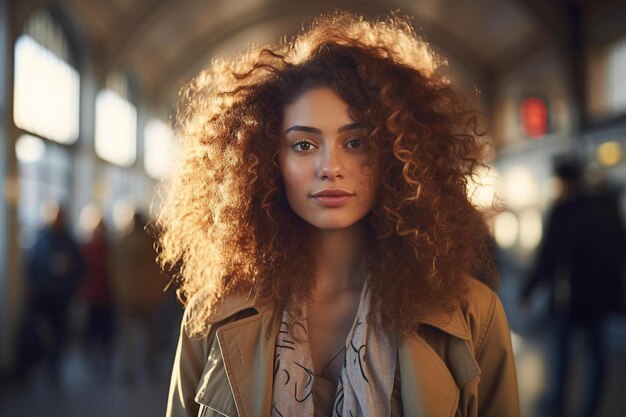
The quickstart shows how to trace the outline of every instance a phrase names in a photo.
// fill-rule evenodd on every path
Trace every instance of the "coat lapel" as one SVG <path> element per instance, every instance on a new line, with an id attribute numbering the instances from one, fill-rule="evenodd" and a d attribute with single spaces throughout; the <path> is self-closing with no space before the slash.
<path id="1" fill-rule="evenodd" d="M 405 415 L 431 417 L 452 417 L 458 408 L 461 389 L 469 382 L 480 375 L 480 369 L 469 346 L 470 330 L 460 309 L 456 309 L 450 314 L 434 312 L 422 319 L 421 323 L 435 328 L 447 334 L 445 338 L 437 338 L 437 343 L 425 336 L 426 332 L 420 332 L 402 339 L 398 351 L 401 374 L 401 388 L 404 411 Z M 442 358 L 446 357 L 446 363 Z"/>
<path id="2" fill-rule="evenodd" d="M 460 391 L 447 367 L 439 356 L 421 336 L 404 337 L 400 343 L 398 351 L 401 380 L 401 390 L 404 412 L 406 416 L 429 417 L 447 417 L 452 416 L 458 405 Z"/>
<path id="3" fill-rule="evenodd" d="M 469 346 L 470 330 L 459 309 L 449 315 L 435 315 L 423 318 L 422 323 L 447 333 L 445 347 L 433 345 L 419 333 L 402 338 L 398 347 L 398 356 L 401 378 L 401 387 L 404 415 L 423 417 L 452 417 L 458 407 L 461 389 L 470 381 L 480 375 L 480 369 Z M 217 329 L 217 338 L 225 372 L 229 383 L 238 417 L 269 417 L 271 411 L 275 341 L 280 323 L 279 311 L 268 305 L 260 308 L 254 307 L 259 313 L 225 325 Z"/>
<path id="4" fill-rule="evenodd" d="M 231 323 L 220 328 L 217 332 L 217 336 L 227 377 L 232 391 L 237 411 L 238 417 L 269 417 L 271 408 L 273 369 L 273 362 L 276 332 L 278 331 L 278 324 L 271 308 L 261 309 L 258 314 Z"/>

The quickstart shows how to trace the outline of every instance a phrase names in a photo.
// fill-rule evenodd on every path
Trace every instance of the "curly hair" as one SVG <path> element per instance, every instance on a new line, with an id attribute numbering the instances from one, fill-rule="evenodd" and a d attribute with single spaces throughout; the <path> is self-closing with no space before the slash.
<path id="1" fill-rule="evenodd" d="M 158 224 L 161 229 L 159 259 L 163 267 L 174 271 L 180 300 L 185 304 L 193 295 L 198 301 L 186 326 L 190 334 L 202 334 L 217 303 L 230 293 L 246 293 L 284 305 L 307 298 L 313 282 L 314 265 L 307 254 L 307 226 L 288 205 L 277 160 L 283 109 L 308 90 L 317 87 L 330 87 L 349 105 L 351 117 L 367 129 L 372 157 L 381 167 L 378 199 L 367 219 L 369 226 L 368 263 L 373 305 L 382 325 L 403 334 L 412 330 L 426 310 L 449 310 L 464 293 L 468 275 L 479 276 L 493 288 L 497 279 L 488 249 L 489 235 L 482 215 L 467 198 L 467 183 L 480 165 L 484 144 L 477 129 L 477 115 L 464 96 L 452 89 L 450 81 L 437 70 L 444 63 L 412 29 L 409 19 L 395 16 L 371 23 L 353 14 L 341 13 L 316 19 L 308 30 L 288 42 L 254 47 L 233 59 L 216 61 L 181 90 L 176 126 L 180 157 L 177 170 L 163 184 Z"/>

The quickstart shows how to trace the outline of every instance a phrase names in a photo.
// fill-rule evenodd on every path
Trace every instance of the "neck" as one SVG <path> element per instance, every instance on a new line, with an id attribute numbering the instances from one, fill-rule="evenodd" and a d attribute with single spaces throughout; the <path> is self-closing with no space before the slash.
<path id="1" fill-rule="evenodd" d="M 367 239 L 367 233 L 366 224 L 362 221 L 348 228 L 333 230 L 324 230 L 316 229 L 313 233 L 311 244 L 312 253 L 316 262 L 315 273 L 315 283 L 313 291 L 313 300 L 322 299 L 328 299 L 333 296 L 348 291 L 360 291 L 365 280 L 364 252 Z"/>

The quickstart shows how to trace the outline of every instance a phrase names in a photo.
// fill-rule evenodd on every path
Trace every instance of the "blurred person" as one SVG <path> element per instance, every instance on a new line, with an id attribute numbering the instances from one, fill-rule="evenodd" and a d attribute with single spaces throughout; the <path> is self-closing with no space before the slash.
<path id="1" fill-rule="evenodd" d="M 113 289 L 120 316 L 120 334 L 122 354 L 122 369 L 123 377 L 126 382 L 134 382 L 145 368 L 152 374 L 158 370 L 159 334 L 158 312 L 165 298 L 164 291 L 165 283 L 161 277 L 160 269 L 156 261 L 156 252 L 154 248 L 154 240 L 145 229 L 147 221 L 141 213 L 135 213 L 130 230 L 115 246 L 112 257 Z"/>
<path id="2" fill-rule="evenodd" d="M 549 212 L 544 237 L 539 247 L 535 264 L 522 291 L 522 302 L 527 305 L 534 290 L 542 283 L 548 283 L 551 290 L 551 310 L 556 330 L 553 355 L 550 359 L 552 384 L 544 405 L 553 416 L 566 416 L 567 389 L 568 373 L 573 331 L 578 330 L 582 333 L 588 353 L 587 360 L 580 361 L 588 366 L 585 391 L 582 397 L 581 416 L 588 417 L 595 415 L 600 401 L 605 372 L 605 347 L 602 326 L 608 313 L 621 307 L 621 278 L 626 258 L 626 236 L 619 212 L 618 193 L 607 189 L 593 193 L 583 188 L 583 168 L 579 160 L 567 158 L 560 158 L 555 161 L 555 173 L 560 182 L 560 190 L 557 200 Z"/>
<path id="3" fill-rule="evenodd" d="M 439 62 L 427 45 L 415 35 L 407 18 L 394 17 L 373 22 L 349 13 L 321 17 L 291 42 L 263 46 L 224 62 L 216 61 L 184 89 L 178 117 L 182 164 L 169 180 L 159 221 L 162 266 L 178 269 L 179 296 L 187 305 L 173 367 L 167 416 L 352 416 L 519 416 L 517 380 L 508 324 L 496 291 L 497 279 L 489 253 L 486 225 L 481 213 L 468 201 L 467 180 L 481 164 L 483 145 L 476 128 L 476 112 L 436 69 Z"/>
<path id="4" fill-rule="evenodd" d="M 27 263 L 26 273 L 27 277 L 27 307 L 25 325 L 22 336 L 22 361 L 33 361 L 39 355 L 43 356 L 47 372 L 53 384 L 57 385 L 60 378 L 62 352 L 68 336 L 68 310 L 84 272 L 84 264 L 79 247 L 69 230 L 63 208 L 57 206 L 51 209 L 48 223 L 38 233 Z M 28 366 L 25 362 L 21 365 Z"/>
<path id="5" fill-rule="evenodd" d="M 110 368 L 114 330 L 114 309 L 109 262 L 109 246 L 107 236 L 107 229 L 104 222 L 101 218 L 93 229 L 88 240 L 82 245 L 81 249 L 85 262 L 85 278 L 80 293 L 87 310 L 86 328 L 84 334 L 85 340 L 84 344 L 88 354 L 100 371 L 107 372 Z"/>

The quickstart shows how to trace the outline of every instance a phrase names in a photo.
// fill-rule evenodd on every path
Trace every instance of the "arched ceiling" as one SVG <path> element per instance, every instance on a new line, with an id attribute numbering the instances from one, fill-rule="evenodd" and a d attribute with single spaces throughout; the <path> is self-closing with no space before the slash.
<path id="1" fill-rule="evenodd" d="M 87 46 L 98 50 L 95 57 L 96 63 L 105 71 L 117 69 L 129 69 L 135 74 L 143 94 L 156 106 L 166 106 L 172 103 L 180 86 L 205 66 L 214 55 L 232 53 L 244 49 L 248 43 L 279 39 L 297 33 L 304 21 L 309 21 L 323 12 L 330 12 L 338 9 L 355 11 L 370 17 L 387 14 L 394 10 L 414 17 L 414 25 L 432 44 L 449 58 L 452 65 L 465 80 L 487 91 L 491 80 L 517 63 L 551 37 L 548 21 L 558 19 L 558 14 L 539 0 L 419 0 L 310 0 L 304 1 L 282 0 L 125 0 L 48 0 L 57 5 L 78 27 L 78 33 L 89 39 Z M 31 2 L 40 6 L 42 0 Z M 552 27 L 559 29 L 558 20 Z"/>

